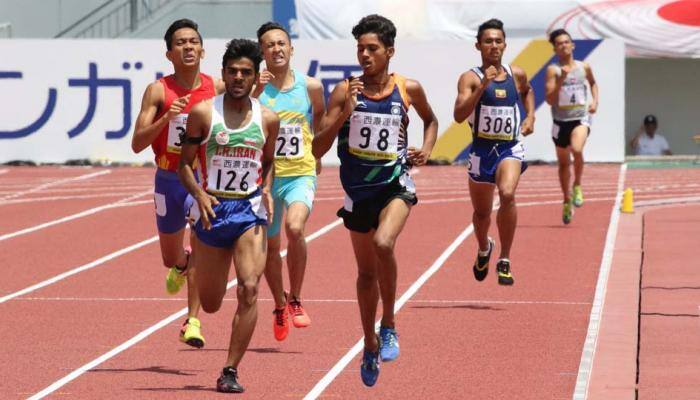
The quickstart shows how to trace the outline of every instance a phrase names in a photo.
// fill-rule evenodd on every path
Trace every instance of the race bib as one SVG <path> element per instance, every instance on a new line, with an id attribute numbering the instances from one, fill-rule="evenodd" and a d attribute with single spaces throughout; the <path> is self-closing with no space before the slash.
<path id="1" fill-rule="evenodd" d="M 169 121 L 168 131 L 167 146 L 167 151 L 173 153 L 180 154 L 182 145 L 185 135 L 187 120 L 187 114 L 180 114 L 175 117 Z"/>
<path id="2" fill-rule="evenodd" d="M 579 84 L 573 84 L 562 86 L 559 92 L 559 107 L 563 109 L 567 109 L 580 108 L 586 106 L 586 88 L 585 84 L 581 83 Z"/>
<path id="3" fill-rule="evenodd" d="M 356 111 L 352 114 L 350 122 L 349 139 L 349 152 L 352 154 L 362 158 L 376 160 L 392 160 L 398 158 L 398 144 L 401 122 L 401 115 L 392 115 L 361 112 Z"/>
<path id="4" fill-rule="evenodd" d="M 253 192 L 257 189 L 257 185 L 261 164 L 254 159 L 241 157 L 231 157 L 215 155 L 211 158 L 208 172 L 207 185 L 207 189 L 219 195 L 237 197 L 243 197 Z"/>
<path id="5" fill-rule="evenodd" d="M 287 124 L 280 126 L 277 138 L 275 158 L 294 159 L 305 157 L 304 156 L 303 133 L 301 124 Z"/>
<path id="6" fill-rule="evenodd" d="M 479 116 L 477 135 L 483 138 L 497 140 L 512 140 L 517 129 L 516 122 L 515 107 L 509 106 L 491 106 L 481 105 Z"/>

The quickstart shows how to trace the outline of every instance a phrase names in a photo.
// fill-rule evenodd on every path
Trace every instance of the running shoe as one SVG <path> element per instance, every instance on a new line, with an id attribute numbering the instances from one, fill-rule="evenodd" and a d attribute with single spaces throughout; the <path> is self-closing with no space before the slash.
<path id="1" fill-rule="evenodd" d="M 288 321 L 289 315 L 287 309 L 287 304 L 282 309 L 273 309 L 273 328 L 274 336 L 277 341 L 284 341 L 288 335 L 289 331 L 289 325 Z"/>
<path id="2" fill-rule="evenodd" d="M 193 317 L 188 317 L 180 330 L 180 341 L 189 345 L 193 347 L 200 348 L 204 347 L 205 341 L 201 333 L 201 324 L 198 319 Z"/>
<path id="3" fill-rule="evenodd" d="M 562 220 L 564 224 L 569 224 L 572 220 L 574 212 L 573 205 L 571 201 L 568 201 L 563 204 Z"/>
<path id="4" fill-rule="evenodd" d="M 577 185 L 573 187 L 573 202 L 574 206 L 578 207 L 582 206 L 584 201 L 581 186 Z"/>
<path id="5" fill-rule="evenodd" d="M 170 295 L 174 295 L 178 293 L 187 280 L 185 275 L 191 252 L 189 248 L 185 249 L 186 257 L 186 263 L 184 267 L 174 266 L 170 268 L 166 277 L 166 290 Z"/>
<path id="6" fill-rule="evenodd" d="M 490 257 L 494 247 L 495 247 L 495 241 L 490 237 L 488 237 L 488 242 L 489 248 L 486 256 L 481 256 L 480 251 L 477 253 L 477 257 L 475 261 L 473 266 L 473 270 L 474 276 L 477 281 L 483 281 L 486 277 L 488 273 L 489 263 Z"/>
<path id="7" fill-rule="evenodd" d="M 395 360 L 399 355 L 400 351 L 399 349 L 398 336 L 395 329 L 389 327 L 381 326 L 379 332 L 380 350 L 380 354 L 382 362 L 387 362 Z"/>
<path id="8" fill-rule="evenodd" d="M 298 298 L 294 298 L 288 303 L 289 313 L 292 318 L 293 325 L 297 328 L 301 328 L 308 327 L 311 323 L 310 319 L 301 304 L 300 300 Z"/>
<path id="9" fill-rule="evenodd" d="M 223 368 L 221 376 L 217 380 L 217 391 L 227 393 L 242 393 L 245 391 L 244 387 L 240 385 L 237 381 L 238 378 L 237 373 L 237 369 L 230 367 Z"/>
<path id="10" fill-rule="evenodd" d="M 362 380 L 365 385 L 369 387 L 373 386 L 376 382 L 379 374 L 379 351 L 375 352 L 371 352 L 365 349 L 362 358 L 360 371 Z"/>
<path id="11" fill-rule="evenodd" d="M 500 259 L 497 263 L 498 280 L 498 284 L 508 286 L 513 285 L 514 281 L 512 274 L 510 270 L 510 261 L 506 259 Z"/>

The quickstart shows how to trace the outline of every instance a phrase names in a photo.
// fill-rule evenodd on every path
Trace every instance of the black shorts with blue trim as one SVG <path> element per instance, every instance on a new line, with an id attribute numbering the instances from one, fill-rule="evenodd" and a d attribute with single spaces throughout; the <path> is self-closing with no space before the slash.
<path id="1" fill-rule="evenodd" d="M 349 230 L 364 233 L 366 233 L 373 229 L 377 229 L 379 225 L 379 216 L 382 210 L 394 199 L 400 199 L 410 206 L 417 204 L 418 200 L 414 190 L 409 190 L 409 188 L 401 184 L 399 179 L 397 178 L 371 197 L 354 202 L 350 197 L 346 195 L 344 207 L 338 210 L 337 215 L 343 219 L 345 227 Z M 407 186 L 413 187 L 413 184 Z"/>

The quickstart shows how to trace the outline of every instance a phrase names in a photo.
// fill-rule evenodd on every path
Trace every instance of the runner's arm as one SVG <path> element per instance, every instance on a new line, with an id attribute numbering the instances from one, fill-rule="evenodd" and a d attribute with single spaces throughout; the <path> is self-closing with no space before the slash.
<path id="1" fill-rule="evenodd" d="M 559 91 L 560 91 L 563 80 L 558 77 L 556 73 L 557 68 L 553 65 L 549 65 L 546 70 L 545 79 L 545 101 L 551 106 L 557 105 Z"/>
<path id="2" fill-rule="evenodd" d="M 152 82 L 146 89 L 142 98 L 141 108 L 137 118 L 132 139 L 132 149 L 135 153 L 139 153 L 150 145 L 158 136 L 164 126 L 168 123 L 169 119 L 166 114 L 156 121 L 154 120 L 159 108 L 163 104 L 164 92 L 163 85 L 158 82 Z"/>
<path id="3" fill-rule="evenodd" d="M 314 135 L 315 135 L 321 131 L 321 124 L 325 111 L 325 105 L 323 87 L 320 81 L 314 78 L 306 77 L 308 94 L 312 109 L 313 126 L 312 127 Z M 317 157 L 316 162 L 316 171 L 317 175 L 320 174 L 322 168 L 321 159 Z"/>
<path id="4" fill-rule="evenodd" d="M 192 108 L 188 116 L 185 137 L 182 144 L 180 162 L 178 169 L 178 175 L 182 184 L 191 195 L 196 198 L 207 194 L 197 182 L 194 175 L 194 164 L 202 142 L 208 133 L 211 117 L 211 102 L 208 100 L 199 103 Z"/>
<path id="5" fill-rule="evenodd" d="M 453 116 L 456 122 L 460 123 L 467 119 L 472 114 L 488 83 L 487 81 L 485 85 L 481 83 L 479 78 L 473 71 L 468 71 L 461 74 L 458 81 L 458 94 L 455 103 Z"/>
<path id="6" fill-rule="evenodd" d="M 526 112 L 526 116 L 521 125 L 521 133 L 526 136 L 534 132 L 535 114 L 536 109 L 535 106 L 534 91 L 531 86 L 524 70 L 514 65 L 512 69 L 518 85 L 518 89 L 523 100 L 524 107 Z"/>
<path id="7" fill-rule="evenodd" d="M 319 159 L 329 150 L 337 136 L 339 130 L 352 113 L 356 104 L 356 96 L 362 87 L 362 83 L 358 78 L 352 79 L 351 77 L 351 81 L 346 80 L 336 85 L 331 95 L 326 112 L 321 123 L 321 131 L 316 134 L 313 141 L 312 148 L 313 156 Z"/>
<path id="8" fill-rule="evenodd" d="M 274 176 L 274 154 L 280 123 L 279 119 L 276 113 L 261 105 L 263 119 L 265 126 L 266 138 L 262 156 L 262 164 L 263 190 L 267 190 L 269 193 Z"/>
<path id="9" fill-rule="evenodd" d="M 423 121 L 424 125 L 423 132 L 423 144 L 419 151 L 409 149 L 409 158 L 414 165 L 419 166 L 425 164 L 430 157 L 433 148 L 437 138 L 438 121 L 428 101 L 424 91 L 420 83 L 414 80 L 408 79 L 406 82 L 406 90 L 410 98 L 410 102 L 414 107 L 419 116 Z"/>
<path id="10" fill-rule="evenodd" d="M 584 63 L 584 68 L 586 73 L 586 77 L 589 84 L 591 90 L 592 100 L 591 104 L 589 106 L 589 113 L 596 113 L 599 102 L 599 89 L 591 68 L 588 63 Z"/>
<path id="11" fill-rule="evenodd" d="M 280 122 L 276 113 L 262 106 L 263 114 L 263 120 L 265 125 L 266 139 L 265 144 L 263 148 L 262 163 L 263 185 L 262 190 L 262 199 L 266 208 L 268 223 L 272 222 L 274 215 L 274 202 L 271 189 L 274 178 L 274 155 Z"/>

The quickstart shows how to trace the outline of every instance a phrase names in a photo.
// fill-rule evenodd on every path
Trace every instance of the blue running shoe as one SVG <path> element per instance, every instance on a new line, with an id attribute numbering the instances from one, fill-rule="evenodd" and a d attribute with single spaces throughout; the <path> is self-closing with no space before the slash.
<path id="1" fill-rule="evenodd" d="M 362 360 L 361 365 L 360 371 L 362 380 L 365 385 L 369 387 L 373 386 L 376 382 L 379 374 L 379 352 L 371 352 L 365 349 Z"/>
<path id="2" fill-rule="evenodd" d="M 381 360 L 384 362 L 394 361 L 398 357 L 400 352 L 399 348 L 398 337 L 395 329 L 387 327 L 382 326 L 379 331 L 380 349 Z"/>

